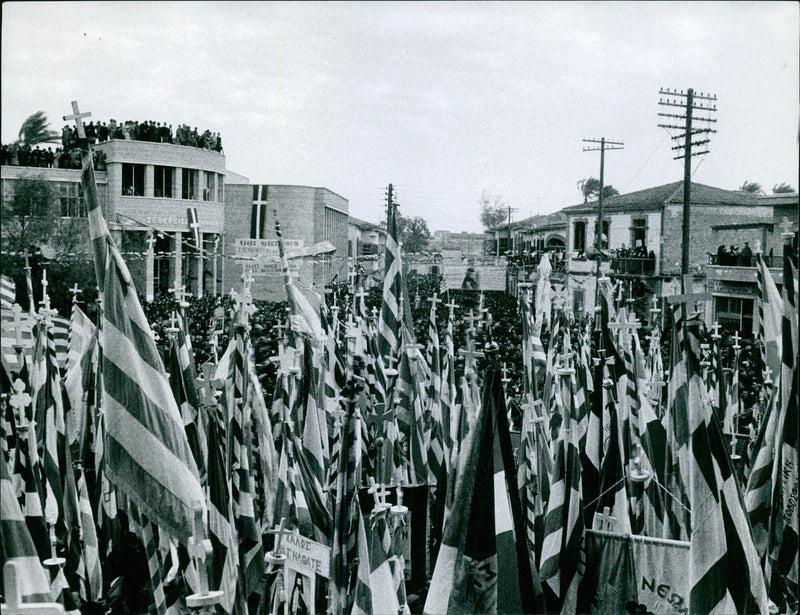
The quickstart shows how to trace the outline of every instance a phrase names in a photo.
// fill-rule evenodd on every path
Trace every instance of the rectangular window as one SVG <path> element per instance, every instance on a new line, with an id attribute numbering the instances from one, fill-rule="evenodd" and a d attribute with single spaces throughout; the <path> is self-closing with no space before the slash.
<path id="1" fill-rule="evenodd" d="M 754 303 L 753 299 L 730 297 L 715 297 L 715 320 L 727 329 L 740 332 L 748 335 L 753 332 L 753 311 Z"/>
<path id="2" fill-rule="evenodd" d="M 154 197 L 173 198 L 173 187 L 174 167 L 154 166 Z"/>
<path id="3" fill-rule="evenodd" d="M 87 207 L 86 202 L 83 196 L 82 185 L 76 182 L 63 182 L 58 184 L 58 188 L 60 200 L 60 217 L 87 217 Z"/>
<path id="4" fill-rule="evenodd" d="M 602 233 L 603 237 L 601 241 L 601 247 L 606 250 L 609 246 L 610 234 L 610 220 L 602 220 Z"/>
<path id="5" fill-rule="evenodd" d="M 584 289 L 573 289 L 573 314 L 577 317 L 582 316 L 584 309 Z"/>
<path id="6" fill-rule="evenodd" d="M 182 199 L 192 200 L 196 200 L 196 171 L 193 169 L 188 169 L 184 168 L 182 171 Z"/>
<path id="7" fill-rule="evenodd" d="M 216 201 L 220 203 L 224 203 L 224 175 L 220 173 L 217 177 L 217 196 Z"/>
<path id="8" fill-rule="evenodd" d="M 584 252 L 586 247 L 586 235 L 585 237 L 586 223 L 583 221 L 576 221 L 574 224 L 574 230 L 573 247 L 575 251 Z"/>
<path id="9" fill-rule="evenodd" d="M 206 171 L 204 172 L 205 178 L 205 186 L 203 192 L 203 201 L 210 201 L 214 198 L 216 190 L 215 185 L 216 175 L 215 173 Z"/>
<path id="10" fill-rule="evenodd" d="M 127 196 L 144 196 L 145 170 L 145 165 L 140 164 L 122 163 L 122 195 Z"/>
<path id="11" fill-rule="evenodd" d="M 646 248 L 647 222 L 647 218 L 640 218 L 638 219 L 633 219 L 632 224 L 630 229 L 631 233 L 631 241 L 630 246 L 632 250 L 641 245 Z"/>

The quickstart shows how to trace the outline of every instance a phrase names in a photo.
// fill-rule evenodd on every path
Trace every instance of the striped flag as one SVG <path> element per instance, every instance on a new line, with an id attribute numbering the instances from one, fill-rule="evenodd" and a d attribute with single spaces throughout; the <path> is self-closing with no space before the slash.
<path id="1" fill-rule="evenodd" d="M 16 288 L 15 281 L 11 277 L 4 274 L 0 274 L 0 309 L 5 310 L 10 310 L 13 304 L 16 303 Z"/>
<path id="2" fill-rule="evenodd" d="M 41 560 L 47 559 L 51 554 L 51 550 L 47 525 L 44 516 L 45 493 L 42 481 L 41 465 L 38 454 L 34 429 L 29 426 L 19 429 L 19 438 L 17 442 L 15 468 L 15 474 L 19 475 L 23 482 L 23 491 L 20 505 L 30 536 Z"/>
<path id="3" fill-rule="evenodd" d="M 211 580 L 211 586 L 225 593 L 221 605 L 226 613 L 232 613 L 237 593 L 238 567 L 237 542 L 235 537 L 231 493 L 231 476 L 226 469 L 226 448 L 221 410 L 215 403 L 208 406 L 209 412 L 208 437 L 208 486 L 209 492 L 208 513 L 209 536 L 213 549 L 213 556 Z"/>
<path id="4" fill-rule="evenodd" d="M 0 454 L 0 555 L 5 567 L 11 564 L 15 569 L 22 602 L 50 602 L 50 583 L 41 563 L 18 502 L 5 458 Z"/>
<path id="5" fill-rule="evenodd" d="M 355 582 L 355 563 L 358 556 L 357 546 L 360 515 L 357 495 L 357 491 L 361 475 L 361 418 L 356 408 L 356 398 L 360 391 L 354 378 L 347 385 L 347 401 L 348 413 L 341 437 L 341 449 L 337 474 L 333 517 L 334 525 L 331 555 L 331 588 L 329 593 L 332 612 L 339 613 L 348 611 L 352 605 Z M 356 368 L 354 376 L 360 376 Z"/>
<path id="6" fill-rule="evenodd" d="M 400 344 L 399 332 L 402 310 L 400 302 L 402 265 L 399 243 L 396 206 L 390 205 L 388 209 L 384 275 L 382 299 L 378 325 L 378 349 L 383 362 L 397 350 Z"/>
<path id="7" fill-rule="evenodd" d="M 166 377 L 161 359 L 128 269 L 111 237 L 98 199 L 90 148 L 87 143 L 81 150 L 83 191 L 87 201 L 90 235 L 93 247 L 96 276 L 102 299 L 103 372 L 105 421 L 105 468 L 108 478 L 163 530 L 185 541 L 190 536 L 194 505 L 206 506 L 196 466 L 183 427 L 183 421 Z"/>
<path id="8" fill-rule="evenodd" d="M 781 384 L 780 389 L 781 404 L 776 447 L 776 458 L 772 478 L 773 485 L 768 558 L 766 566 L 766 575 L 771 598 L 783 612 L 796 612 L 798 607 L 798 543 L 799 527 L 797 501 L 798 475 L 798 464 L 800 460 L 800 442 L 798 438 L 798 383 L 797 347 L 798 333 L 798 280 L 796 262 L 792 257 L 792 243 L 787 240 L 784 245 L 782 342 Z"/>
<path id="9" fill-rule="evenodd" d="M 717 417 L 713 413 L 706 397 L 700 364 L 697 321 L 686 321 L 681 345 L 685 358 L 685 382 L 677 391 L 680 403 L 687 411 L 687 422 L 692 434 L 688 441 L 689 474 L 683 481 L 689 485 L 689 493 L 692 506 L 692 523 L 690 545 L 690 595 L 689 608 L 691 613 L 767 613 L 767 597 L 764 578 L 750 528 Z"/>
<path id="10" fill-rule="evenodd" d="M 533 612 L 535 608 L 535 590 L 526 541 L 513 539 L 524 534 L 524 522 L 515 480 L 515 472 L 500 372 L 495 364 L 487 374 L 484 387 L 482 408 L 476 424 L 463 474 L 457 483 L 453 509 L 445 523 L 442 540 L 424 610 L 428 614 L 455 612 L 474 613 L 508 613 Z"/>
<path id="11" fill-rule="evenodd" d="M 620 421 L 614 399 L 610 398 L 607 407 L 610 427 L 608 441 L 608 447 L 605 452 L 601 466 L 599 488 L 600 493 L 597 506 L 597 511 L 609 508 L 615 519 L 615 531 L 631 534 L 631 524 L 626 479 L 626 468 L 622 450 L 622 439 L 620 431 Z M 599 516 L 596 512 L 593 521 L 593 527 L 598 530 L 597 524 Z"/>
<path id="12" fill-rule="evenodd" d="M 585 559 L 584 538 L 583 499 L 581 485 L 581 467 L 574 427 L 567 426 L 557 441 L 551 490 L 545 519 L 544 538 L 541 553 L 540 573 L 549 609 L 565 613 L 575 613 L 578 586 L 583 575 Z"/>
<path id="13" fill-rule="evenodd" d="M 758 332 L 762 355 L 762 368 L 770 368 L 772 375 L 777 375 L 781 368 L 782 344 L 781 335 L 783 311 L 782 299 L 772 276 L 764 260 L 763 255 L 759 252 L 756 257 L 756 269 L 760 300 L 758 304 Z"/>
<path id="14" fill-rule="evenodd" d="M 94 337 L 96 332 L 96 327 L 76 303 L 73 303 L 69 324 L 68 337 L 68 348 L 66 368 L 67 370 L 79 362 L 86 348 Z"/>
<path id="15" fill-rule="evenodd" d="M 367 540 L 366 523 L 362 515 L 360 519 L 358 534 L 358 552 L 359 560 L 354 602 L 352 611 L 352 615 L 371 615 L 381 613 L 398 613 L 399 604 L 391 567 L 392 540 L 388 525 L 388 506 L 373 510 L 369 522 L 369 540 Z"/>
<path id="16" fill-rule="evenodd" d="M 202 241 L 198 213 L 198 209 L 195 207 L 190 207 L 186 209 L 190 232 L 192 233 L 193 245 L 195 247 L 199 255 L 202 251 Z"/>
<path id="17" fill-rule="evenodd" d="M 19 329 L 19 342 L 26 360 L 31 361 L 35 342 L 33 331 L 35 320 L 33 316 L 21 312 L 16 323 L 13 305 L 11 310 L 1 310 L 0 315 L 2 322 L 0 344 L 2 348 L 2 356 L 11 371 L 16 372 L 21 369 L 15 347 L 17 343 L 17 336 L 14 330 Z M 69 353 L 69 336 L 70 322 L 66 319 L 56 316 L 52 316 L 52 333 L 55 345 L 56 358 L 59 369 L 66 369 Z"/>

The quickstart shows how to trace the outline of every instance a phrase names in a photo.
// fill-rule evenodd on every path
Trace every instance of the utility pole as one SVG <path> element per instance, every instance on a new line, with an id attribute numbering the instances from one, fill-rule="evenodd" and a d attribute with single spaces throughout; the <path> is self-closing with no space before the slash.
<path id="1" fill-rule="evenodd" d="M 599 144 L 599 147 L 584 147 L 582 151 L 600 151 L 600 186 L 598 198 L 598 213 L 595 230 L 596 273 L 595 294 L 595 307 L 598 303 L 599 291 L 599 283 L 601 264 L 602 238 L 603 208 L 604 176 L 604 158 L 606 150 L 619 150 L 625 148 L 622 142 L 609 141 L 604 138 L 598 139 L 583 139 L 583 143 Z"/>
<path id="2" fill-rule="evenodd" d="M 683 144 L 673 146 L 671 150 L 683 150 L 682 154 L 674 157 L 674 159 L 684 159 L 682 238 L 681 272 L 684 277 L 689 271 L 690 219 L 691 187 L 691 158 L 709 153 L 706 145 L 711 141 L 707 138 L 693 141 L 694 135 L 706 135 L 717 131 L 709 127 L 693 128 L 693 122 L 716 123 L 716 119 L 707 116 L 703 117 L 695 116 L 693 112 L 698 111 L 708 113 L 717 112 L 716 105 L 698 104 L 694 101 L 709 101 L 715 103 L 717 99 L 716 95 L 697 93 L 690 87 L 686 92 L 661 88 L 659 94 L 663 97 L 658 100 L 661 106 L 677 107 L 682 110 L 683 114 L 657 113 L 662 117 L 684 120 L 684 125 L 670 124 L 658 124 L 658 127 L 683 131 L 683 133 L 670 137 L 676 141 L 683 140 Z M 706 146 L 704 150 L 693 152 L 692 147 L 702 145 Z M 685 287 L 683 292 L 690 292 Z"/>
<path id="3" fill-rule="evenodd" d="M 508 224 L 507 228 L 508 248 L 509 252 L 512 248 L 511 235 L 511 226 L 510 228 L 511 221 L 511 217 L 512 211 L 515 212 L 517 211 L 517 208 L 513 208 L 509 205 L 507 206 L 508 212 Z"/>

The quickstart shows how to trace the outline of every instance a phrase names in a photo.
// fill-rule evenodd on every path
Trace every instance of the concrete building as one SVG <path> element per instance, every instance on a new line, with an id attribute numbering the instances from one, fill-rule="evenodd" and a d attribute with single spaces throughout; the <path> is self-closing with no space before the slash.
<path id="1" fill-rule="evenodd" d="M 280 219 L 285 240 L 301 285 L 320 289 L 335 279 L 347 279 L 348 230 L 348 201 L 324 188 L 251 184 L 248 178 L 226 170 L 224 154 L 192 146 L 123 139 L 114 139 L 93 145 L 105 162 L 96 173 L 99 198 L 111 231 L 126 260 L 140 295 L 149 302 L 156 293 L 183 286 L 195 296 L 227 292 L 232 288 L 240 288 L 244 273 L 254 278 L 252 289 L 256 299 L 280 300 L 285 297 L 278 259 L 275 213 Z M 55 189 L 57 197 L 49 216 L 85 220 L 87 212 L 78 169 L 7 166 L 0 167 L 5 216 L 17 184 L 28 177 L 44 180 Z M 74 257 L 92 260 L 87 232 Z"/>

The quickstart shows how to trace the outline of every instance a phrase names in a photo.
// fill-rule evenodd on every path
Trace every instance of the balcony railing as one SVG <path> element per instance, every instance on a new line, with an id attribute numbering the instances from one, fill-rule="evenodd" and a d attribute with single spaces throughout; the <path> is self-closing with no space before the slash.
<path id="1" fill-rule="evenodd" d="M 726 267 L 756 267 L 756 256 L 737 254 L 726 254 L 722 255 L 718 254 L 708 253 L 708 264 Z M 781 267 L 781 258 L 773 255 L 764 255 L 763 258 L 768 268 L 777 267 Z"/>
<path id="2" fill-rule="evenodd" d="M 610 269 L 611 273 L 644 276 L 651 276 L 656 274 L 656 262 L 655 257 L 623 257 L 615 256 L 611 258 Z"/>

